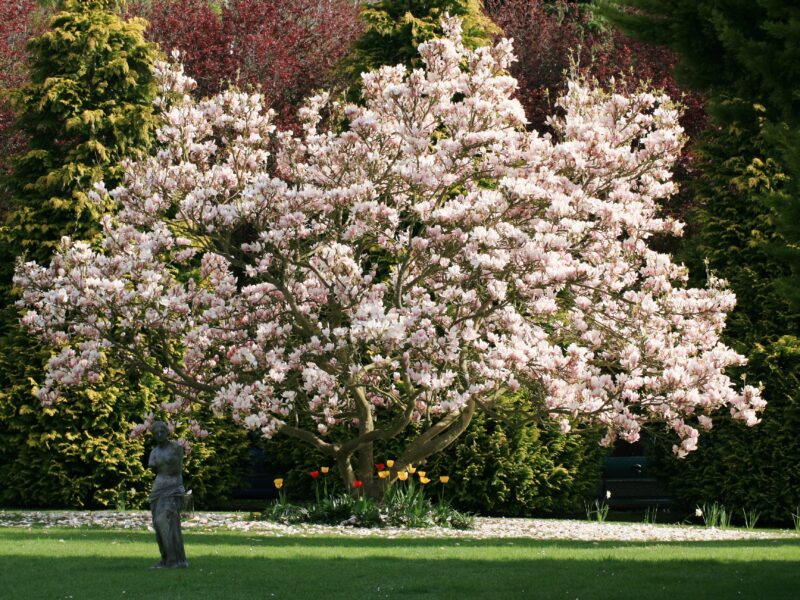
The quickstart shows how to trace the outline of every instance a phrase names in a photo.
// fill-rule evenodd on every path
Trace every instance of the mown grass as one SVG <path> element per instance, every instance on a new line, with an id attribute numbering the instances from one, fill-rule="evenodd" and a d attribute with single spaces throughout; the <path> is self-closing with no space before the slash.
<path id="1" fill-rule="evenodd" d="M 478 540 L 452 539 L 305 537 L 264 537 L 246 533 L 190 531 L 185 534 L 186 546 L 190 570 L 155 571 L 148 568 L 158 557 L 153 534 L 141 531 L 82 529 L 38 529 L 0 528 L 0 598 L 79 599 L 140 598 L 191 599 L 217 598 L 232 599 L 372 599 L 385 598 L 461 600 L 466 598 L 511 599 L 547 598 L 716 599 L 735 598 L 796 599 L 800 593 L 800 539 L 697 543 L 547 542 L 501 539 Z"/>

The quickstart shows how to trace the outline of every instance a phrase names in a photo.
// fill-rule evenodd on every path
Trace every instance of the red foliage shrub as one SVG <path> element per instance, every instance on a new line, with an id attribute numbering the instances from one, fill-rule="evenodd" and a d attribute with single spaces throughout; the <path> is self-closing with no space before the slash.
<path id="1" fill-rule="evenodd" d="M 0 4 L 0 179 L 9 167 L 8 158 L 22 150 L 25 140 L 12 130 L 14 116 L 7 93 L 21 84 L 25 79 L 26 42 L 33 34 L 39 22 L 33 18 L 37 5 L 36 0 L 3 0 Z M 1 213 L 4 207 L 0 207 Z"/>
<path id="2" fill-rule="evenodd" d="M 595 56 L 595 62 L 592 68 L 592 73 L 601 83 L 620 73 L 626 74 L 630 80 L 626 88 L 636 87 L 643 81 L 649 81 L 654 87 L 664 89 L 672 98 L 681 102 L 686 108 L 681 124 L 692 139 L 706 126 L 705 103 L 702 97 L 679 86 L 673 75 L 676 57 L 671 50 L 663 46 L 656 46 L 639 42 L 615 30 L 605 35 L 602 46 Z"/>
<path id="3" fill-rule="evenodd" d="M 26 55 L 25 46 L 28 39 L 32 34 L 33 21 L 32 16 L 37 5 L 35 0 L 6 0 L 0 4 L 0 89 L 7 89 L 18 85 L 24 80 L 24 63 Z"/>
<path id="4" fill-rule="evenodd" d="M 179 50 L 188 73 L 197 80 L 199 94 L 210 95 L 218 91 L 225 80 L 236 79 L 235 61 L 231 54 L 230 40 L 223 30 L 222 17 L 210 7 L 208 0 L 141 0 L 129 3 L 129 12 L 147 19 L 150 23 L 145 36 L 158 43 L 165 54 L 169 54 L 173 49 Z"/>
<path id="5" fill-rule="evenodd" d="M 542 127 L 547 116 L 552 113 L 554 100 L 565 79 L 565 72 L 569 69 L 571 56 L 577 56 L 579 46 L 582 53 L 588 31 L 585 27 L 585 19 L 575 4 L 566 2 L 550 3 L 540 0 L 484 0 L 485 12 L 503 31 L 505 36 L 514 39 L 514 50 L 518 60 L 511 66 L 511 73 L 517 78 L 519 85 L 517 96 L 523 104 L 532 126 L 538 128 Z"/>
<path id="6" fill-rule="evenodd" d="M 642 81 L 649 80 L 656 87 L 664 88 L 673 98 L 682 99 L 688 109 L 682 123 L 690 135 L 697 133 L 704 123 L 702 99 L 695 94 L 684 94 L 671 75 L 675 60 L 670 50 L 636 42 L 617 32 L 606 29 L 590 21 L 591 14 L 575 0 L 485 0 L 486 13 L 503 29 L 505 35 L 515 39 L 515 50 L 518 60 L 510 69 L 519 82 L 518 97 L 525 107 L 532 126 L 539 128 L 553 109 L 553 103 L 564 80 L 564 75 L 573 60 L 583 73 L 593 76 L 603 85 L 613 77 L 626 90 L 637 87 Z"/>
<path id="7" fill-rule="evenodd" d="M 514 38 L 518 61 L 512 65 L 511 72 L 519 81 L 518 97 L 524 106 L 532 127 L 543 130 L 546 118 L 555 110 L 553 104 L 565 79 L 565 74 L 574 62 L 581 72 L 597 79 L 600 84 L 607 84 L 613 77 L 622 91 L 632 91 L 644 81 L 664 90 L 673 98 L 682 102 L 686 109 L 681 122 L 691 140 L 707 125 L 703 99 L 698 95 L 681 89 L 673 77 L 675 58 L 670 49 L 640 43 L 600 23 L 592 22 L 589 10 L 574 0 L 485 0 L 486 13 L 503 29 L 505 36 Z M 684 182 L 693 177 L 693 153 L 691 143 L 687 145 L 675 169 L 675 180 Z M 685 220 L 692 200 L 687 194 L 679 194 L 671 199 L 664 211 L 670 215 Z"/>
<path id="8" fill-rule="evenodd" d="M 204 95 L 213 94 L 229 82 L 260 87 L 268 102 L 279 113 L 281 122 L 292 122 L 297 105 L 302 98 L 318 88 L 337 84 L 335 66 L 344 55 L 361 30 L 357 4 L 351 0 L 231 0 L 217 12 L 209 6 L 208 0 L 154 0 L 150 3 L 134 4 L 131 11 L 150 20 L 149 38 L 159 43 L 165 53 L 175 48 L 181 51 L 187 73 L 198 80 L 199 92 Z"/>

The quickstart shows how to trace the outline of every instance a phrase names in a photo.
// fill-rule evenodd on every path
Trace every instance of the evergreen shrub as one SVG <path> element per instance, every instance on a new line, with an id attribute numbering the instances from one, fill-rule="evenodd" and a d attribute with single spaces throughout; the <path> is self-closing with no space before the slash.
<path id="1" fill-rule="evenodd" d="M 562 433 L 557 424 L 548 421 L 523 423 L 508 422 L 482 414 L 476 416 L 466 432 L 446 450 L 428 460 L 423 468 L 438 481 L 438 475 L 448 475 L 450 479 L 443 489 L 444 496 L 461 510 L 500 516 L 564 515 L 580 510 L 585 498 L 594 494 L 599 485 L 603 459 L 608 451 L 599 445 L 600 435 L 593 431 Z M 508 402 L 524 402 L 524 399 L 516 398 Z"/>
<path id="2" fill-rule="evenodd" d="M 102 179 L 111 190 L 119 181 L 122 159 L 151 150 L 158 117 L 152 106 L 157 87 L 151 70 L 158 49 L 144 40 L 145 21 L 137 19 L 125 20 L 116 14 L 117 3 L 112 0 L 63 0 L 43 33 L 30 40 L 27 79 L 12 98 L 17 114 L 17 126 L 27 139 L 27 151 L 15 160 L 6 188 L 10 195 L 10 207 L 0 230 L 0 504 L 33 507 L 138 507 L 146 498 L 150 476 L 145 468 L 147 441 L 130 437 L 131 426 L 169 396 L 154 381 L 123 365 L 108 363 L 101 379 L 89 389 L 68 391 L 55 405 L 44 408 L 34 394 L 45 379 L 45 366 L 53 351 L 35 342 L 21 330 L 11 280 L 15 260 L 20 257 L 46 263 L 62 235 L 91 241 L 99 230 L 98 218 L 107 207 L 98 207 L 87 197 L 94 183 Z M 205 502 L 216 502 L 232 489 L 244 458 L 241 441 L 245 434 L 223 427 L 196 446 L 186 463 L 188 483 Z"/>
<path id="3" fill-rule="evenodd" d="M 685 258 L 696 279 L 703 279 L 706 268 L 715 275 L 726 279 L 737 296 L 737 306 L 727 319 L 726 342 L 749 358 L 744 370 L 750 383 L 762 383 L 768 404 L 760 424 L 750 429 L 728 418 L 716 421 L 712 430 L 702 433 L 698 450 L 681 461 L 674 459 L 664 446 L 659 456 L 660 469 L 680 507 L 690 510 L 703 503 L 717 502 L 734 509 L 734 520 L 742 518 L 741 510 L 760 511 L 762 522 L 789 524 L 791 511 L 800 503 L 800 442 L 797 435 L 800 425 L 800 341 L 795 333 L 800 331 L 800 316 L 780 285 L 792 267 L 774 251 L 786 244 L 780 229 L 780 215 L 775 208 L 776 200 L 786 194 L 787 179 L 758 126 L 757 112 L 739 103 L 726 107 L 739 113 L 731 126 L 707 134 L 701 148 L 700 176 L 691 185 L 699 207 L 691 217 L 695 229 L 686 247 Z"/>

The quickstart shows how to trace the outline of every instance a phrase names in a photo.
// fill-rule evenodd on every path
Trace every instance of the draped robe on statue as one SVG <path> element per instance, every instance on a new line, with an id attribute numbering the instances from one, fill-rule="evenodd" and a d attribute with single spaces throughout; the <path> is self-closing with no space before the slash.
<path id="1" fill-rule="evenodd" d="M 155 470 L 157 474 L 150 496 L 152 519 L 162 560 L 155 566 L 163 568 L 188 567 L 184 549 L 180 523 L 180 511 L 185 491 L 183 485 L 182 476 L 183 448 L 175 442 L 168 442 L 164 445 L 158 445 L 152 451 L 149 458 L 149 467 Z"/>

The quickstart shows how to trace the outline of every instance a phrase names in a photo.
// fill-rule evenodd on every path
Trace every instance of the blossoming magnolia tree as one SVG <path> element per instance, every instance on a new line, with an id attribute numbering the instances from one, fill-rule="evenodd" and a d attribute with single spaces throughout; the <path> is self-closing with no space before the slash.
<path id="1" fill-rule="evenodd" d="M 121 210 L 105 217 L 101 245 L 65 239 L 49 267 L 19 263 L 16 280 L 24 293 L 25 325 L 58 348 L 39 396 L 44 403 L 57 403 L 59 386 L 96 382 L 110 353 L 159 376 L 176 394 L 163 408 L 179 417 L 205 402 L 267 438 L 279 432 L 304 440 L 335 461 L 345 481 L 373 483 L 373 443 L 399 435 L 414 421 L 423 426 L 396 461 L 390 477 L 452 443 L 477 411 L 490 409 L 497 398 L 522 386 L 536 391 L 539 413 L 559 419 L 564 430 L 583 420 L 606 427 L 605 442 L 637 439 L 644 421 L 661 421 L 676 434 L 679 456 L 696 448 L 699 427 L 711 427 L 710 413 L 724 407 L 752 426 L 764 404 L 756 388 L 735 389 L 723 370 L 744 360 L 718 340 L 735 297 L 714 280 L 709 289 L 686 289 L 686 270 L 646 245 L 653 233 L 680 232 L 680 224 L 656 217 L 656 201 L 674 192 L 669 170 L 682 144 L 677 112 L 666 97 L 643 93 L 628 98 L 571 83 L 560 103 L 563 115 L 552 119 L 553 137 L 530 132 L 506 70 L 512 58 L 510 41 L 468 52 L 461 43 L 459 21 L 446 21 L 447 37 L 420 46 L 426 70 L 386 67 L 363 76 L 364 106 L 339 106 L 321 94 L 302 108 L 303 133 L 275 132 L 259 96 L 230 91 L 197 103 L 188 94 L 192 81 L 163 64 L 159 68 L 164 87 L 180 93 L 165 110 L 159 155 L 126 165 L 125 185 L 111 192 Z"/>

